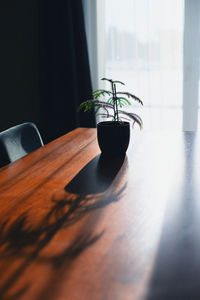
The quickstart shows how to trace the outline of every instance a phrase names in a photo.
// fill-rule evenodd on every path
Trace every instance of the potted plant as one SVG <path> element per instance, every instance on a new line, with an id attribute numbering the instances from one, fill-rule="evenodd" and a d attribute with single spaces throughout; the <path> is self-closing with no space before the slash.
<path id="1" fill-rule="evenodd" d="M 98 89 L 93 92 L 93 99 L 88 100 L 81 103 L 79 107 L 79 110 L 83 109 L 85 113 L 94 108 L 96 114 L 108 119 L 107 121 L 102 121 L 97 124 L 97 135 L 98 143 L 102 153 L 111 155 L 120 154 L 124 154 L 128 148 L 130 137 L 130 121 L 138 124 L 141 129 L 143 125 L 142 120 L 138 115 L 134 113 L 121 110 L 122 107 L 126 105 L 131 105 L 129 99 L 137 101 L 139 104 L 143 105 L 143 102 L 137 97 L 129 92 L 125 92 L 117 91 L 116 86 L 118 84 L 125 85 L 121 81 L 104 78 L 101 79 L 108 81 L 111 85 L 111 90 Z M 107 96 L 107 99 L 100 99 L 103 95 L 103 97 Z M 102 107 L 103 112 L 99 111 Z"/>

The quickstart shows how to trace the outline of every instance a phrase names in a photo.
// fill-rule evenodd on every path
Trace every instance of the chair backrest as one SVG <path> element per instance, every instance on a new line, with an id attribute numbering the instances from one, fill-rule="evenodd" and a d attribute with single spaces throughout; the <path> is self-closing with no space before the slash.
<path id="1" fill-rule="evenodd" d="M 43 142 L 39 132 L 35 124 L 28 122 L 13 127 L 6 130 L 0 133 L 0 167 L 1 167 L 22 157 L 26 155 L 40 147 L 43 146 Z"/>

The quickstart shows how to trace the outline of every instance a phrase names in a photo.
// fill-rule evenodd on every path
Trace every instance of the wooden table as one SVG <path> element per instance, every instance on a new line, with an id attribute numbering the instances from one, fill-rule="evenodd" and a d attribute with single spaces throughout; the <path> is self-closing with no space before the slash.
<path id="1" fill-rule="evenodd" d="M 99 155 L 99 150 L 96 139 L 96 130 L 79 128 L 0 170 L 0 300 L 22 299 L 31 300 L 74 300 L 125 299 L 169 300 L 200 299 L 200 140 L 200 136 L 191 132 L 149 132 L 133 133 L 126 157 L 106 159 Z"/>

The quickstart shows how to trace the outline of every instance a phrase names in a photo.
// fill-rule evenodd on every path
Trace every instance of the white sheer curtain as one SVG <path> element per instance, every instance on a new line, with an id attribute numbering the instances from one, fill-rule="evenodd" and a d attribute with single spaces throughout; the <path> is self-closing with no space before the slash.
<path id="1" fill-rule="evenodd" d="M 200 130 L 200 118 L 198 118 L 199 112 L 199 98 L 200 60 L 200 0 L 185 0 L 185 6 L 184 39 L 183 55 L 184 67 L 183 94 L 183 130 Z"/>
<path id="2" fill-rule="evenodd" d="M 144 108 L 140 109 L 135 105 L 132 109 L 143 117 L 145 129 L 174 129 L 197 130 L 199 70 L 200 42 L 199 34 L 200 4 L 200 0 L 91 0 L 96 3 L 101 3 L 100 7 L 96 8 L 96 34 L 98 46 L 97 58 L 99 68 L 97 74 L 99 80 L 102 77 L 106 77 L 120 80 L 126 83 L 126 89 L 140 97 L 144 102 Z M 87 5 L 89 0 L 83 0 L 87 11 L 91 10 L 91 6 Z M 95 64 L 91 64 L 92 71 Z M 94 54 L 95 51 L 90 51 Z"/>

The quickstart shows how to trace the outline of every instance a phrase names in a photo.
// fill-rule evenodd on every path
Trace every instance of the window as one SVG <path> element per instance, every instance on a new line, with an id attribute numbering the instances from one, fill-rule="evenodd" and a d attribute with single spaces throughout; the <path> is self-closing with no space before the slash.
<path id="1" fill-rule="evenodd" d="M 140 114 L 143 114 L 144 126 L 149 129 L 156 128 L 166 129 L 171 128 L 182 128 L 182 93 L 183 71 L 183 31 L 184 5 L 183 1 L 177 0 L 125 0 L 121 1 L 113 0 L 105 0 L 105 23 L 105 77 L 121 80 L 126 83 L 127 89 L 141 98 L 144 102 L 144 108 L 141 109 Z"/>
<path id="2" fill-rule="evenodd" d="M 104 83 L 99 83 L 99 78 L 106 77 L 123 81 L 126 85 L 127 90 L 132 92 L 143 100 L 145 106 L 141 109 L 134 104 L 134 111 L 139 113 L 142 117 L 144 122 L 144 129 L 172 129 L 195 130 L 200 128 L 200 121 L 198 121 L 199 83 L 200 64 L 199 60 L 200 56 L 200 1 L 192 0 L 84 0 L 85 11 L 90 11 L 90 14 L 87 13 L 86 24 L 91 16 L 90 26 L 85 26 L 96 30 L 91 34 L 91 30 L 87 30 L 90 39 L 89 46 L 91 71 L 97 74 L 94 88 L 102 88 Z M 94 11 L 91 11 L 91 1 L 94 7 Z M 92 74 L 93 82 L 95 78 Z"/>

